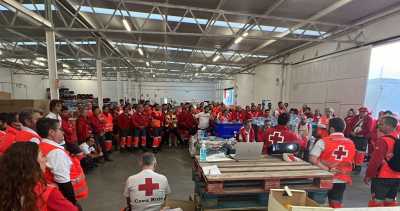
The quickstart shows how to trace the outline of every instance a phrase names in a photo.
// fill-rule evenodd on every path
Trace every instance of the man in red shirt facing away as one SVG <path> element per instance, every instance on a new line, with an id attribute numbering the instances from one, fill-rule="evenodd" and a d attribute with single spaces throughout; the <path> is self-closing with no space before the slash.
<path id="1" fill-rule="evenodd" d="M 331 118 L 328 123 L 328 128 L 329 136 L 322 138 L 315 144 L 310 153 L 310 162 L 318 166 L 322 169 L 327 170 L 334 173 L 333 187 L 328 192 L 328 198 L 330 207 L 335 208 L 341 208 L 342 206 L 343 195 L 346 188 L 346 184 L 351 184 L 352 182 L 351 173 L 355 155 L 355 147 L 353 143 L 350 139 L 345 138 L 343 132 L 345 128 L 345 121 L 339 118 Z"/>
<path id="2" fill-rule="evenodd" d="M 263 154 L 267 153 L 267 152 L 269 145 L 280 143 L 297 143 L 303 149 L 304 149 L 304 145 L 303 141 L 299 135 L 289 130 L 288 125 L 287 127 L 290 118 L 288 113 L 282 113 L 278 118 L 278 124 L 276 127 L 267 129 L 265 135 Z"/>
<path id="3" fill-rule="evenodd" d="M 400 184 L 400 172 L 392 170 L 387 161 L 389 161 L 393 156 L 395 143 L 398 136 L 396 129 L 399 120 L 392 116 L 383 116 L 378 123 L 378 139 L 367 169 L 364 181 L 368 185 L 371 181 L 371 199 L 368 205 L 369 207 L 394 206 L 398 206 L 396 199 Z"/>
<path id="4" fill-rule="evenodd" d="M 113 116 L 111 112 L 110 113 L 110 108 L 108 105 L 104 105 L 103 107 L 103 111 L 101 115 L 102 115 L 104 127 L 105 135 L 104 134 L 105 140 L 106 151 L 112 151 L 113 139 Z"/>
<path id="5" fill-rule="evenodd" d="M 104 136 L 105 132 L 104 123 L 101 119 L 101 111 L 99 107 L 97 106 L 92 106 L 92 110 L 93 114 L 90 118 L 89 116 L 89 121 L 91 126 L 92 132 L 93 133 L 95 137 L 96 143 L 100 145 L 103 153 L 104 160 L 107 161 L 112 161 L 109 157 L 109 153 L 106 147 L 105 142 L 105 138 Z"/>
<path id="6" fill-rule="evenodd" d="M 70 114 L 67 107 L 65 106 L 63 106 L 61 112 L 62 123 L 62 127 L 64 134 L 64 139 L 67 143 L 76 144 L 77 144 L 77 140 L 75 132 L 71 123 L 70 122 Z"/>
<path id="7" fill-rule="evenodd" d="M 151 123 L 152 131 L 152 135 L 151 133 L 153 140 L 152 147 L 155 153 L 156 152 L 159 150 L 161 143 L 161 137 L 163 122 L 163 116 L 160 105 L 157 104 L 153 107 L 155 107 L 154 111 L 152 111 L 151 115 L 152 119 Z"/>
<path id="8" fill-rule="evenodd" d="M 366 153 L 368 141 L 369 137 L 370 139 L 372 128 L 372 118 L 369 114 L 368 109 L 365 107 L 361 107 L 359 110 L 359 115 L 355 116 L 349 127 L 351 128 L 350 137 L 353 141 L 355 145 L 357 150 L 355 163 L 354 174 L 359 174 L 361 171 L 361 167 L 364 161 Z"/>
<path id="9" fill-rule="evenodd" d="M 136 112 L 133 115 L 131 119 L 133 128 L 133 133 L 134 139 L 133 144 L 135 148 L 139 148 L 139 136 L 141 140 L 141 145 L 144 149 L 147 145 L 147 128 L 149 124 L 149 120 L 147 115 L 144 112 L 144 108 L 142 104 L 138 104 Z"/>
<path id="10" fill-rule="evenodd" d="M 125 151 L 125 149 L 131 149 L 132 145 L 131 126 L 131 115 L 129 114 L 130 110 L 130 107 L 128 106 L 124 106 L 124 110 L 123 113 L 118 116 L 117 124 L 118 124 L 120 139 L 120 144 L 119 142 L 121 152 Z"/>

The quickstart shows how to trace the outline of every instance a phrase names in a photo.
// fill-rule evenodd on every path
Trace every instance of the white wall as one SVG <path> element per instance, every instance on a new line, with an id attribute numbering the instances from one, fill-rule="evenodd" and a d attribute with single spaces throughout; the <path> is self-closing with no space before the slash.
<path id="1" fill-rule="evenodd" d="M 259 65 L 261 66 L 256 67 L 255 72 L 254 82 L 255 86 L 254 91 L 254 100 L 256 103 L 260 103 L 264 100 L 270 100 L 274 105 L 281 100 L 281 88 L 283 84 L 282 75 L 282 65 L 272 64 Z"/>
<path id="2" fill-rule="evenodd" d="M 255 81 L 255 77 L 254 75 L 246 74 L 237 74 L 239 75 L 235 75 L 234 85 L 236 96 L 236 104 L 239 105 L 244 106 L 249 104 L 254 101 Z"/>
<path id="3" fill-rule="evenodd" d="M 350 51 L 343 54 L 338 54 L 309 62 L 293 65 L 289 74 L 290 80 L 290 84 L 287 88 L 289 89 L 289 104 L 294 107 L 299 107 L 303 104 L 307 104 L 314 109 L 317 108 L 322 109 L 326 107 L 333 107 L 337 114 L 344 115 L 349 108 L 357 108 L 363 105 L 368 75 L 370 56 L 370 47 Z"/>
<path id="4" fill-rule="evenodd" d="M 191 101 L 201 101 L 208 100 L 212 101 L 216 100 L 216 83 L 192 83 L 170 82 L 142 82 L 141 90 L 139 87 L 139 83 L 135 81 L 128 82 L 128 80 L 124 80 L 122 79 L 117 87 L 117 81 L 103 81 L 103 97 L 110 98 L 115 101 L 118 100 L 118 93 L 121 98 L 125 97 L 130 98 L 140 98 L 140 93 L 143 94 L 144 98 L 159 102 L 161 97 L 172 98 L 178 102 Z M 14 99 L 46 99 L 46 88 L 48 88 L 48 80 L 42 76 L 34 75 L 18 75 L 13 75 L 14 79 Z M 83 94 L 92 94 L 97 98 L 97 86 L 95 80 L 60 80 L 59 85 L 64 88 L 68 88 L 76 93 Z M 0 68 L 0 91 L 12 93 L 11 84 L 11 70 L 3 68 Z M 117 88 L 121 89 L 118 92 Z"/>

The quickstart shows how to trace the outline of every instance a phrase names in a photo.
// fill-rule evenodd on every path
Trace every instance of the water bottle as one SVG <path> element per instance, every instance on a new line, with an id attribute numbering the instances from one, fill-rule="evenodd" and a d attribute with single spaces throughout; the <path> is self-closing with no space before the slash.
<path id="1" fill-rule="evenodd" d="M 203 142 L 200 149 L 200 161 L 206 161 L 207 157 L 207 151 L 205 143 Z"/>

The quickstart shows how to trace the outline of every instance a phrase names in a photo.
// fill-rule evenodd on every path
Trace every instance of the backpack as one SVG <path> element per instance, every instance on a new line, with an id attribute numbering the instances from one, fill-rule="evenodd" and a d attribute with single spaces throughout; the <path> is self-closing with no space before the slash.
<path id="1" fill-rule="evenodd" d="M 395 141 L 394 147 L 393 150 L 393 157 L 391 159 L 387 160 L 386 160 L 389 166 L 393 171 L 400 172 L 400 139 L 396 138 L 392 136 L 387 136 L 385 137 L 389 137 Z"/>

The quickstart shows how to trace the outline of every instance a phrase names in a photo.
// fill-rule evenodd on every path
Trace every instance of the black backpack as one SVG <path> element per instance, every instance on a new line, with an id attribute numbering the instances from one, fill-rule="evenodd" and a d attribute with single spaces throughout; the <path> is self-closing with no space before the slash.
<path id="1" fill-rule="evenodd" d="M 400 139 L 396 138 L 392 136 L 385 136 L 394 140 L 395 141 L 393 151 L 393 156 L 390 160 L 386 160 L 389 166 L 393 171 L 400 172 Z"/>

